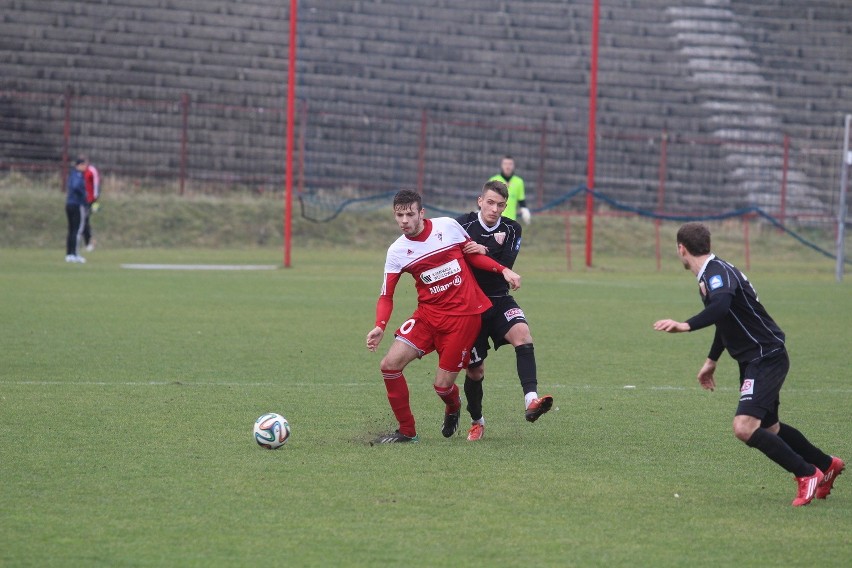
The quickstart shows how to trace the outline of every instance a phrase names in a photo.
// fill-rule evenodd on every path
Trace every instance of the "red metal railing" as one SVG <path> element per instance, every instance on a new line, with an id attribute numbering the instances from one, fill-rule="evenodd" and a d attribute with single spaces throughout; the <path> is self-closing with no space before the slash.
<path id="1" fill-rule="evenodd" d="M 182 194 L 188 191 L 248 190 L 254 192 L 280 191 L 284 184 L 285 114 L 283 108 L 252 107 L 231 102 L 198 103 L 185 94 L 176 100 L 79 96 L 67 91 L 62 94 L 0 91 L 0 99 L 8 110 L 0 127 L 0 169 L 34 172 L 54 171 L 64 181 L 69 161 L 78 152 L 87 153 L 105 174 L 171 188 Z M 374 194 L 405 186 L 419 188 L 430 203 L 450 205 L 464 201 L 497 171 L 502 154 L 514 154 L 519 172 L 527 181 L 527 200 L 540 210 L 571 190 L 586 183 L 587 131 L 542 119 L 493 119 L 428 110 L 376 109 L 303 102 L 295 114 L 294 179 L 298 194 L 339 194 L 341 199 Z M 635 208 L 661 213 L 716 213 L 754 203 L 783 221 L 789 219 L 832 215 L 839 171 L 836 148 L 795 140 L 786 134 L 765 142 L 697 136 L 684 132 L 632 133 L 600 129 L 597 135 L 595 189 Z M 560 208 L 582 209 L 574 201 Z"/>

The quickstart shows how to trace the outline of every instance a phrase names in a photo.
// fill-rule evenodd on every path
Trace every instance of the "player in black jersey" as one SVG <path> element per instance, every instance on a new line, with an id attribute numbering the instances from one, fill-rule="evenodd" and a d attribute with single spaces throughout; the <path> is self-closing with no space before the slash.
<path id="1" fill-rule="evenodd" d="M 482 329 L 471 353 L 464 384 L 464 390 L 467 401 L 467 409 L 471 416 L 472 422 L 467 439 L 474 442 L 483 436 L 485 423 L 482 413 L 484 363 L 489 347 L 489 337 L 496 348 L 510 343 L 515 349 L 518 373 L 525 398 L 525 419 L 532 423 L 552 408 L 553 398 L 549 395 L 539 397 L 537 393 L 537 378 L 533 342 L 524 313 L 510 294 L 506 284 L 495 279 L 487 271 L 473 269 L 476 280 L 492 302 L 492 307 L 482 315 Z M 513 266 L 520 249 L 521 241 L 521 227 L 516 221 L 500 215 L 506 208 L 509 193 L 506 184 L 493 179 L 485 184 L 478 199 L 479 211 L 460 216 L 457 220 L 473 240 L 465 246 L 464 252 L 485 254 L 509 269 Z"/>
<path id="2" fill-rule="evenodd" d="M 780 391 L 789 369 L 789 361 L 785 345 L 785 335 L 760 302 L 753 286 L 741 271 L 711 253 L 710 231 L 702 223 L 686 223 L 677 232 L 677 251 L 685 268 L 697 276 L 700 295 L 705 309 L 685 322 L 666 319 L 655 322 L 654 330 L 673 333 L 694 331 L 715 324 L 716 332 L 708 357 L 697 376 L 701 387 L 712 391 L 715 387 L 714 373 L 718 359 L 725 349 L 739 363 L 740 379 L 740 399 L 733 423 L 734 435 L 749 446 L 757 449 L 796 477 L 798 491 L 792 506 L 808 505 L 813 498 L 824 499 L 831 493 L 834 481 L 846 467 L 842 459 L 826 454 L 814 445 L 799 431 L 779 420 Z"/>

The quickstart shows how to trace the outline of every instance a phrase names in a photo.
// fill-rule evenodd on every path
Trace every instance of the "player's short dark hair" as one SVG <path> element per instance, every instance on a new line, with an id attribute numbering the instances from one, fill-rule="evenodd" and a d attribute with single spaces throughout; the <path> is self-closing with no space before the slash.
<path id="1" fill-rule="evenodd" d="M 503 156 L 502 160 L 510 160 L 514 161 L 513 155 L 507 154 Z"/>
<path id="2" fill-rule="evenodd" d="M 503 199 L 508 199 L 509 195 L 508 187 L 505 183 L 498 180 L 493 180 L 485 183 L 482 189 L 482 196 L 488 191 L 493 191 L 499 194 Z"/>
<path id="3" fill-rule="evenodd" d="M 407 208 L 413 204 L 416 204 L 416 211 L 422 210 L 422 198 L 420 194 L 414 190 L 404 189 L 396 193 L 393 200 L 393 207 L 395 211 L 398 208 Z"/>
<path id="4" fill-rule="evenodd" d="M 690 222 L 681 226 L 677 233 L 677 243 L 682 245 L 686 248 L 688 252 L 694 256 L 699 256 L 709 254 L 711 249 L 711 235 L 709 230 L 704 224 L 697 222 Z"/>

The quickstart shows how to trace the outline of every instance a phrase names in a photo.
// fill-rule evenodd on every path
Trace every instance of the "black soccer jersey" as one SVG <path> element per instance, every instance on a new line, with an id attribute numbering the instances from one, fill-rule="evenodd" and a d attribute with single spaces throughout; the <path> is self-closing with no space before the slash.
<path id="1" fill-rule="evenodd" d="M 487 227 L 480 217 L 478 212 L 471 212 L 456 219 L 474 241 L 487 247 L 487 255 L 505 267 L 512 268 L 520 249 L 521 243 L 521 225 L 515 221 L 506 217 L 502 217 L 495 227 Z M 476 280 L 486 295 L 491 297 L 509 296 L 509 286 L 501 274 L 477 269 L 473 269 Z"/>
<path id="2" fill-rule="evenodd" d="M 749 362 L 784 348 L 785 335 L 759 301 L 756 291 L 745 275 L 731 264 L 711 255 L 698 275 L 699 290 L 705 310 L 687 320 L 692 330 L 700 329 L 712 324 L 716 324 L 716 338 L 709 354 L 710 359 L 717 360 L 725 347 L 733 358 L 740 362 Z"/>

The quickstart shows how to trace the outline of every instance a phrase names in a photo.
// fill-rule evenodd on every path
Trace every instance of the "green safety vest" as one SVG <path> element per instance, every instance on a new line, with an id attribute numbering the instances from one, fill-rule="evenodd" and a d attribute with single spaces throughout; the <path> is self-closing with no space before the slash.
<path id="1" fill-rule="evenodd" d="M 502 215 L 511 219 L 517 220 L 517 207 L 518 201 L 525 200 L 524 180 L 515 173 L 508 182 L 502 175 L 498 173 L 490 178 L 488 181 L 500 181 L 507 183 L 509 195 L 506 208 Z"/>

